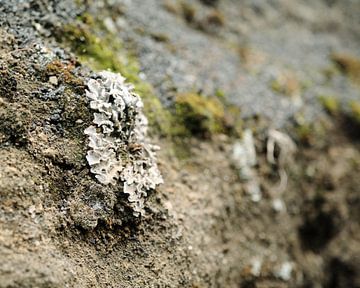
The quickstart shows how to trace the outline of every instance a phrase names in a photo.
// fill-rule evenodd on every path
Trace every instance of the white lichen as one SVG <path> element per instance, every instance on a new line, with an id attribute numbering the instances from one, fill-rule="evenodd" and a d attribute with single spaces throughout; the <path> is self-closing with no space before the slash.
<path id="1" fill-rule="evenodd" d="M 147 192 L 163 182 L 162 178 L 156 163 L 156 151 L 158 147 L 150 144 L 147 134 L 148 121 L 142 111 L 143 104 L 139 96 L 133 92 L 133 87 L 129 84 L 125 83 L 125 79 L 121 75 L 106 71 L 99 73 L 99 79 L 90 79 L 87 84 L 88 88 L 86 95 L 90 102 L 90 108 L 97 112 L 94 113 L 93 125 L 87 128 L 84 132 L 89 137 L 89 149 L 86 158 L 91 168 L 90 170 L 99 182 L 105 185 L 120 185 L 124 193 L 128 193 L 128 199 L 134 211 L 134 215 L 137 216 L 144 213 L 144 200 L 147 195 Z"/>
<path id="2" fill-rule="evenodd" d="M 239 170 L 239 175 L 242 179 L 247 180 L 253 178 L 254 173 L 253 168 L 257 163 L 255 146 L 253 134 L 250 129 L 246 129 L 243 134 L 242 140 L 235 143 L 233 147 L 233 153 L 232 157 L 234 164 Z"/>
<path id="3" fill-rule="evenodd" d="M 232 159 L 234 166 L 238 169 L 239 175 L 242 180 L 244 184 L 245 191 L 249 194 L 253 202 L 259 202 L 262 198 L 262 194 L 256 171 L 254 169 L 257 163 L 257 157 L 256 152 L 255 143 L 252 131 L 250 129 L 246 129 L 243 134 L 242 139 L 236 142 L 233 147 Z"/>
<path id="4" fill-rule="evenodd" d="M 263 259 L 258 257 L 251 259 L 250 270 L 250 272 L 253 276 L 258 277 L 261 275 L 261 272 L 263 264 Z"/>
<path id="5" fill-rule="evenodd" d="M 286 261 L 287 262 L 283 262 L 278 269 L 274 272 L 275 276 L 283 280 L 283 281 L 287 281 L 291 280 L 292 274 L 294 267 L 293 263 Z"/>

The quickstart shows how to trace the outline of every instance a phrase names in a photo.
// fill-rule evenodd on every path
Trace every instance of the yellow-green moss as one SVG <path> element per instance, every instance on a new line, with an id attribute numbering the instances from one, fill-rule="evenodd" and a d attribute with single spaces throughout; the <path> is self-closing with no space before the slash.
<path id="1" fill-rule="evenodd" d="M 351 103 L 350 101 L 350 106 L 352 115 L 351 115 L 354 120 L 360 124 L 360 102 L 356 101 L 352 101 Z"/>
<path id="2" fill-rule="evenodd" d="M 195 93 L 183 93 L 176 96 L 175 111 L 175 120 L 177 120 L 176 126 L 175 128 L 179 131 L 173 131 L 177 134 L 184 135 L 197 135 L 206 137 L 212 134 L 221 132 L 222 128 L 222 120 L 224 117 L 224 108 L 220 101 L 216 98 L 207 98 Z"/>
<path id="3" fill-rule="evenodd" d="M 176 96 L 174 108 L 172 131 L 173 135 L 188 136 L 196 136 L 204 138 L 207 138 L 214 134 L 222 133 L 231 134 L 240 130 L 240 112 L 238 108 L 233 105 L 226 104 L 221 98 L 214 96 L 208 97 L 195 93 L 183 93 Z"/>
<path id="4" fill-rule="evenodd" d="M 109 35 L 105 35 L 102 37 L 97 36 L 96 32 L 91 29 L 90 26 L 83 23 L 79 23 L 76 25 L 70 24 L 63 27 L 60 37 L 69 43 L 78 56 L 80 61 L 84 62 L 90 66 L 95 70 L 103 70 L 108 69 L 113 71 L 123 72 L 125 71 L 131 73 L 135 69 L 134 65 L 124 54 L 124 49 L 121 42 L 115 38 Z"/>
<path id="5" fill-rule="evenodd" d="M 220 89 L 216 89 L 215 94 L 215 96 L 221 100 L 221 101 L 225 101 L 225 93 L 224 91 Z"/>
<path id="6" fill-rule="evenodd" d="M 307 124 L 302 124 L 295 127 L 295 129 L 296 135 L 299 141 L 303 143 L 309 143 L 311 138 L 311 136 L 313 132 L 313 130 L 310 124 L 306 123 Z"/>
<path id="7" fill-rule="evenodd" d="M 317 98 L 327 112 L 333 115 L 337 114 L 339 112 L 340 108 L 340 103 L 338 99 L 333 96 L 323 95 L 322 95 Z"/>

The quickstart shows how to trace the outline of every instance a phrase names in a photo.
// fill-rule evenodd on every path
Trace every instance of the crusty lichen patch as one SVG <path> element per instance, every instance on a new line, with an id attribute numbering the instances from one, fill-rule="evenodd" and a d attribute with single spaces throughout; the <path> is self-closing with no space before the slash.
<path id="1" fill-rule="evenodd" d="M 90 101 L 90 108 L 95 111 L 93 121 L 93 125 L 85 129 L 84 133 L 89 136 L 89 150 L 86 157 L 92 172 L 100 183 L 107 185 L 111 184 L 115 187 L 120 181 L 123 185 L 123 192 L 128 194 L 128 199 L 131 204 L 134 211 L 134 215 L 144 214 L 144 200 L 149 190 L 154 189 L 163 181 L 157 166 L 155 151 L 157 147 L 151 144 L 147 136 L 148 123 L 146 117 L 142 112 L 143 104 L 138 95 L 134 94 L 132 85 L 125 83 L 125 79 L 119 74 L 104 71 L 99 73 L 99 79 L 90 79 L 87 84 L 88 88 L 86 94 Z"/>

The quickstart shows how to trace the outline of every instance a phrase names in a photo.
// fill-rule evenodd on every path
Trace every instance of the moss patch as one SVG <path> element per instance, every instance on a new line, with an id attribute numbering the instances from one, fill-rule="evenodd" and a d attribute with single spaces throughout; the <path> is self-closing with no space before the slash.
<path id="1" fill-rule="evenodd" d="M 141 71 L 139 63 L 135 55 L 125 47 L 119 38 L 111 32 L 107 31 L 102 22 L 95 20 L 85 13 L 76 24 L 67 24 L 57 32 L 57 38 L 71 47 L 82 63 L 86 64 L 95 71 L 108 70 L 121 73 L 130 83 L 134 84 L 135 91 L 142 99 L 144 103 L 144 111 L 149 120 L 152 131 L 162 136 L 170 137 L 174 140 L 184 137 L 188 138 L 193 136 L 204 139 L 209 139 L 214 134 L 222 133 L 230 135 L 238 135 L 241 130 L 240 110 L 235 106 L 226 103 L 224 93 L 219 90 L 215 96 L 206 97 L 196 93 L 188 93 L 178 94 L 175 99 L 174 104 L 170 109 L 165 109 L 159 99 L 155 94 L 151 84 L 141 79 L 139 75 Z M 64 79 L 71 79 L 67 67 L 63 67 L 57 63 L 51 63 L 47 68 L 47 74 L 55 73 L 63 75 Z"/>
<path id="2" fill-rule="evenodd" d="M 351 110 L 351 115 L 354 120 L 359 124 L 360 124 L 360 102 L 357 101 L 353 101 L 349 103 Z"/>
<path id="3" fill-rule="evenodd" d="M 227 103 L 224 92 L 218 90 L 215 96 L 206 96 L 195 92 L 181 93 L 176 95 L 174 103 L 169 109 L 171 113 L 169 134 L 167 135 L 170 140 L 172 148 L 172 153 L 179 159 L 188 159 L 192 154 L 190 147 L 193 145 L 193 140 L 197 141 L 195 138 L 202 140 L 206 140 L 210 139 L 217 134 L 225 134 L 231 137 L 239 137 L 242 129 L 242 120 L 240 117 L 240 110 L 237 106 Z"/>
<path id="4" fill-rule="evenodd" d="M 318 97 L 319 101 L 327 112 L 333 115 L 337 114 L 339 112 L 340 108 L 340 103 L 338 99 L 333 96 L 323 95 L 322 95 Z"/>
<path id="5" fill-rule="evenodd" d="M 204 137 L 208 137 L 210 134 L 221 132 L 222 128 L 222 120 L 224 117 L 224 108 L 221 103 L 217 98 L 213 98 L 207 99 L 196 93 L 186 93 L 177 95 L 175 107 L 175 118 L 179 121 L 176 126 L 178 135 L 196 135 Z"/>
<path id="6" fill-rule="evenodd" d="M 241 129 L 240 116 L 239 118 L 240 112 L 238 108 L 232 105 L 225 103 L 223 94 L 221 92 L 222 97 L 212 96 L 208 97 L 195 93 L 183 93 L 176 96 L 174 107 L 173 125 L 173 135 L 184 136 L 194 136 L 202 138 L 210 138 L 211 135 L 220 133 L 229 134 L 237 133 Z"/>

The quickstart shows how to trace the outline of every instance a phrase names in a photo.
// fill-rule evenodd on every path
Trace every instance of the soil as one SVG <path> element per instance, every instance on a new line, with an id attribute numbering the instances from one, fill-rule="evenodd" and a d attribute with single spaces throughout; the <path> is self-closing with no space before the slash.
<path id="1" fill-rule="evenodd" d="M 303 287 L 360 287 L 360 125 L 349 103 L 360 100 L 360 88 L 354 79 L 336 67 L 330 56 L 335 53 L 360 57 L 360 4 L 356 1 L 242 1 L 142 1 L 0 0 L 0 287 Z M 75 52 L 70 43 L 59 40 L 59 31 L 67 25 L 84 25 L 86 18 L 101 21 L 101 31 L 121 40 L 124 50 L 138 61 L 141 79 L 149 84 L 165 109 L 171 109 L 178 93 L 189 92 L 208 96 L 220 94 L 241 109 L 242 128 L 252 130 L 258 161 L 252 169 L 262 194 L 260 201 L 254 201 L 246 181 L 240 177 L 233 155 L 233 146 L 241 137 L 218 132 L 203 139 L 195 136 L 181 139 L 151 130 L 152 141 L 159 146 L 158 163 L 165 182 L 148 195 L 145 217 L 133 217 L 125 195 L 116 189 L 99 184 L 91 173 L 86 161 L 87 141 L 82 131 L 91 124 L 93 116 L 85 96 L 87 79 L 96 73 Z M 268 132 L 274 128 L 289 136 L 296 145 L 296 152 L 281 162 L 282 144 L 275 146 L 275 164 L 268 160 Z M 337 106 L 330 111 L 317 100 L 320 95 L 336 100 Z M 283 176 L 287 179 L 285 188 L 280 192 L 279 183 Z M 281 200 L 282 207 L 274 206 L 274 200 Z"/>

